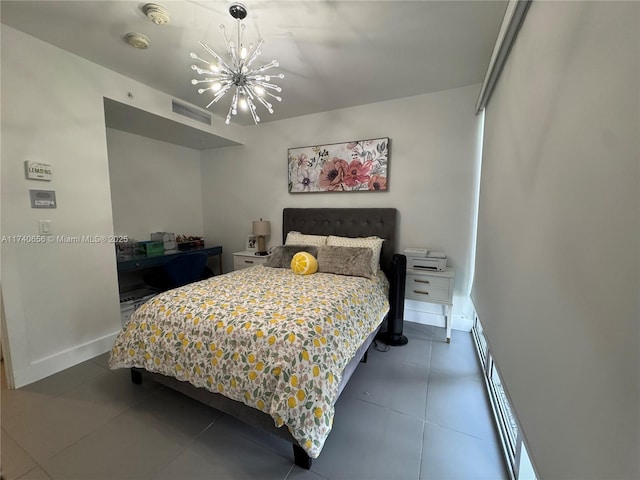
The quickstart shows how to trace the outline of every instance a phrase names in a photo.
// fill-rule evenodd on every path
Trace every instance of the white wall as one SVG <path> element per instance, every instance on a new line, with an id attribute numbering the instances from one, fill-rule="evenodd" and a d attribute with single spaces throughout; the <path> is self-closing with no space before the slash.
<path id="1" fill-rule="evenodd" d="M 243 249 L 244 239 L 251 229 L 251 221 L 261 217 L 272 222 L 272 235 L 268 242 L 273 245 L 281 244 L 281 219 L 283 207 L 394 207 L 399 210 L 400 218 L 398 251 L 410 246 L 423 246 L 448 252 L 450 265 L 456 268 L 454 320 L 454 328 L 468 328 L 464 321 L 470 318 L 466 299 L 469 289 L 469 269 L 471 249 L 473 208 L 475 193 L 478 118 L 472 112 L 480 86 L 471 86 L 436 93 L 306 116 L 251 127 L 245 146 L 203 151 L 202 173 L 206 238 L 217 238 L 225 249 L 225 269 L 231 269 L 231 252 Z M 339 142 L 390 136 L 389 192 L 289 194 L 287 188 L 287 148 Z"/>
<path id="2" fill-rule="evenodd" d="M 2 235 L 36 235 L 38 219 L 51 219 L 55 235 L 113 235 L 113 226 L 103 101 L 107 97 L 200 129 L 202 125 L 171 113 L 171 97 L 2 24 L 1 79 Z M 1 247 L 2 263 L 2 284 L 8 351 L 15 385 L 19 387 L 109 350 L 120 324 L 119 305 L 114 246 L 110 243 L 78 244 L 49 243 L 45 245 L 3 243 Z M 23 160 L 45 160 L 53 163 L 53 181 L 45 183 L 25 179 Z M 30 209 L 28 193 L 30 187 L 56 190 L 58 208 L 52 210 Z M 242 131 L 235 127 L 225 127 L 223 121 L 214 117 L 214 125 L 206 131 L 242 142 Z"/>
<path id="3" fill-rule="evenodd" d="M 200 151 L 113 129 L 107 128 L 107 137 L 108 159 L 114 232 L 140 240 L 149 240 L 150 233 L 164 231 L 187 235 L 204 235 L 203 220 L 200 163 Z"/>
<path id="4" fill-rule="evenodd" d="M 473 295 L 490 346 L 525 435 L 533 461 L 542 479 L 640 479 L 640 353 L 640 145 L 640 5 L 636 2 L 533 2 L 486 110 L 485 141 L 481 187 L 476 276 Z"/>

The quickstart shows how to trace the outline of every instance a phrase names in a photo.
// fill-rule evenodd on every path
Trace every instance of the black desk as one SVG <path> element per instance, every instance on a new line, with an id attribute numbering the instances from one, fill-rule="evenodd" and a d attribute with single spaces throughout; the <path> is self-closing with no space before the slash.
<path id="1" fill-rule="evenodd" d="M 185 251 L 166 251 L 164 254 L 151 256 L 137 255 L 117 255 L 117 271 L 122 272 L 161 266 L 177 256 L 187 255 L 195 253 L 205 253 L 209 256 L 218 256 L 219 260 L 220 273 L 222 273 L 222 246 L 204 246 L 206 247 Z"/>

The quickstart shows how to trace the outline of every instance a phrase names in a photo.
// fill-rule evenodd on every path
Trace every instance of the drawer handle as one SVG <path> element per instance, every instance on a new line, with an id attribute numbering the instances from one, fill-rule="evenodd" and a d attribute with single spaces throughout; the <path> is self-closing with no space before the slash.
<path id="1" fill-rule="evenodd" d="M 413 265 L 412 268 L 419 269 L 431 270 L 433 271 L 437 270 L 436 267 L 427 266 L 419 265 Z"/>
<path id="2" fill-rule="evenodd" d="M 430 282 L 431 281 L 427 280 L 414 279 L 415 282 L 419 283 L 430 284 Z"/>
<path id="3" fill-rule="evenodd" d="M 414 293 L 419 294 L 429 295 L 429 292 L 419 291 L 417 290 L 413 290 Z"/>
<path id="4" fill-rule="evenodd" d="M 251 264 L 255 263 L 253 261 L 245 260 L 244 263 Z"/>

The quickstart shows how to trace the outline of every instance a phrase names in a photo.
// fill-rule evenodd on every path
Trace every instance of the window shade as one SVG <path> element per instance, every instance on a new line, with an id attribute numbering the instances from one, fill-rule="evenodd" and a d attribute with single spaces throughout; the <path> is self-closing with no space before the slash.
<path id="1" fill-rule="evenodd" d="M 638 461 L 640 413 L 639 377 L 640 259 L 640 188 L 638 133 L 640 129 L 640 4 L 633 2 L 533 2 L 485 110 L 485 121 L 475 269 L 472 298 L 509 395 L 519 419 L 540 478 L 640 478 Z"/>

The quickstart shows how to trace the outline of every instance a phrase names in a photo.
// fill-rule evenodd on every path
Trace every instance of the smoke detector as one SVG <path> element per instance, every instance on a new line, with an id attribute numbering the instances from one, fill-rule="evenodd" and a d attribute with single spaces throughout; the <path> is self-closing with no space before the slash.
<path id="1" fill-rule="evenodd" d="M 167 9 L 160 5 L 153 3 L 146 3 L 142 8 L 143 13 L 156 25 L 165 25 L 170 23 L 170 18 Z"/>
<path id="2" fill-rule="evenodd" d="M 130 32 L 125 35 L 124 40 L 131 46 L 135 48 L 142 49 L 148 49 L 150 45 L 150 41 L 148 37 L 143 34 L 134 32 Z"/>

